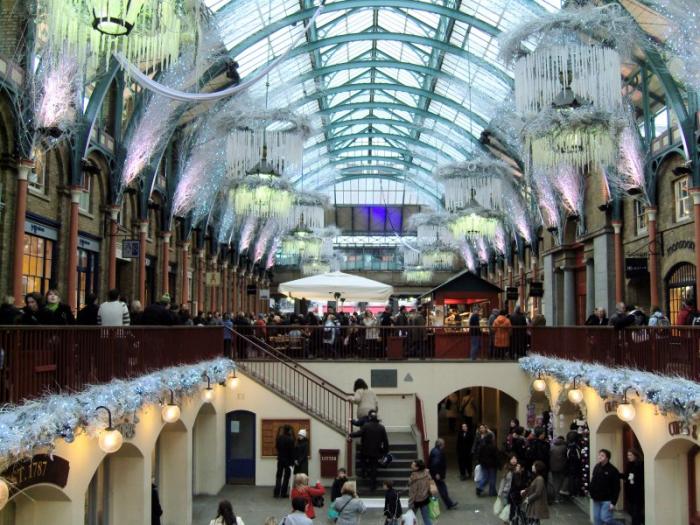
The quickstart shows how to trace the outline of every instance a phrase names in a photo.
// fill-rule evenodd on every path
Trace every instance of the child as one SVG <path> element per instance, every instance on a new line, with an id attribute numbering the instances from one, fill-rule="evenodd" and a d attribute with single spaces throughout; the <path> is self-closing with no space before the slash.
<path id="1" fill-rule="evenodd" d="M 385 525 L 398 525 L 402 516 L 402 509 L 399 494 L 393 487 L 393 482 L 387 479 L 383 484 L 385 491 L 385 503 L 384 507 Z M 409 525 L 413 524 L 405 524 Z"/>
<path id="2" fill-rule="evenodd" d="M 331 502 L 341 496 L 341 492 L 343 484 L 347 481 L 347 474 L 345 468 L 340 468 L 334 481 L 331 490 Z"/>

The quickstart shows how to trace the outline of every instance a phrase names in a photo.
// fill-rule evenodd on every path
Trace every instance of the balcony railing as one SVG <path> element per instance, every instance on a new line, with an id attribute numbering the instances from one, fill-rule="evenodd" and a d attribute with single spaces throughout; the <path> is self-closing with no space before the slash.
<path id="1" fill-rule="evenodd" d="M 317 359 L 322 360 L 366 360 L 439 359 L 470 360 L 472 340 L 479 340 L 479 348 L 473 357 L 477 360 L 516 360 L 530 352 L 562 358 L 600 363 L 612 366 L 627 366 L 649 371 L 682 376 L 695 380 L 700 379 L 700 329 L 689 327 L 658 328 L 648 327 L 617 330 L 610 327 L 512 327 L 501 337 L 487 329 L 478 329 L 478 335 L 472 336 L 468 329 L 428 327 L 383 327 L 341 326 L 333 329 L 322 326 L 269 326 L 237 328 L 251 336 L 263 341 L 278 353 L 295 360 Z M 255 351 L 245 346 L 234 345 L 234 359 L 259 359 Z"/>
<path id="2" fill-rule="evenodd" d="M 0 327 L 0 403 L 15 403 L 47 393 L 80 391 L 88 385 L 107 382 L 115 378 L 124 379 L 137 376 L 170 366 L 195 363 L 222 356 L 223 350 L 223 327 L 164 327 L 116 327 L 112 328 L 90 327 Z"/>

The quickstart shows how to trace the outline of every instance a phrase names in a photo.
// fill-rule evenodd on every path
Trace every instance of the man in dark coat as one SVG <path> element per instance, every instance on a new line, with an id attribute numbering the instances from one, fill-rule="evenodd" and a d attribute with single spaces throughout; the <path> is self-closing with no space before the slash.
<path id="1" fill-rule="evenodd" d="M 472 471 L 472 449 L 474 438 L 473 433 L 466 423 L 463 423 L 457 435 L 457 443 L 456 447 L 458 459 L 460 475 L 460 479 L 463 481 L 469 478 Z"/>
<path id="2" fill-rule="evenodd" d="M 429 471 L 436 485 L 440 495 L 448 509 L 451 510 L 457 507 L 458 503 L 451 500 L 445 481 L 447 469 L 447 459 L 444 450 L 445 443 L 442 438 L 438 438 L 435 443 L 435 447 L 431 451 L 429 457 Z"/>
<path id="3" fill-rule="evenodd" d="M 78 313 L 76 319 L 76 324 L 84 326 L 96 326 L 98 323 L 98 316 L 99 306 L 96 304 L 97 300 L 97 296 L 93 293 L 89 293 L 85 299 L 86 304 Z"/>
<path id="4" fill-rule="evenodd" d="M 364 472 L 362 477 L 369 477 L 370 481 L 370 490 L 374 491 L 377 487 L 376 479 L 377 475 L 377 468 L 379 460 L 389 452 L 389 443 L 387 433 L 385 427 L 379 422 L 376 411 L 370 410 L 368 415 L 369 419 L 360 429 L 349 436 L 351 438 L 361 437 L 361 448 Z"/>
<path id="5" fill-rule="evenodd" d="M 163 511 L 159 501 L 159 496 L 157 486 L 152 482 L 151 501 L 151 525 L 161 525 L 161 518 Z"/>
<path id="6" fill-rule="evenodd" d="M 22 311 L 14 305 L 14 297 L 10 296 L 6 296 L 5 300 L 0 307 L 0 326 L 5 325 L 12 325 L 17 324 L 18 320 L 22 315 Z"/>
<path id="7" fill-rule="evenodd" d="M 545 464 L 547 473 L 549 472 L 550 456 L 550 449 L 549 444 L 546 439 L 547 438 L 545 430 L 541 427 L 536 427 L 534 433 L 535 439 L 530 442 L 529 451 L 529 466 L 533 464 L 536 461 L 541 461 Z"/>
<path id="8" fill-rule="evenodd" d="M 560 495 L 560 491 L 563 487 L 566 478 L 567 466 L 567 447 L 566 442 L 563 436 L 558 436 L 553 442 L 550 451 L 550 480 L 552 489 L 553 501 L 558 503 Z"/>
<path id="9" fill-rule="evenodd" d="M 593 501 L 593 515 L 594 523 L 613 523 L 614 508 L 617 502 L 620 492 L 620 473 L 610 462 L 611 454 L 609 450 L 601 449 L 598 454 L 598 462 L 594 468 L 589 485 L 589 492 L 590 496 Z"/>
<path id="10" fill-rule="evenodd" d="M 276 438 L 277 462 L 274 491 L 274 497 L 288 498 L 289 484 L 291 469 L 294 465 L 295 455 L 295 442 L 292 429 L 290 425 L 284 425 Z"/>
<path id="11" fill-rule="evenodd" d="M 170 298 L 169 294 L 163 294 L 159 302 L 154 303 L 146 307 L 141 317 L 141 325 L 164 326 L 171 326 L 176 324 L 176 320 L 169 308 L 170 302 Z"/>
<path id="12" fill-rule="evenodd" d="M 307 437 L 307 430 L 302 428 L 298 432 L 297 439 L 294 450 L 294 474 L 303 473 L 308 475 L 308 463 L 309 443 Z"/>

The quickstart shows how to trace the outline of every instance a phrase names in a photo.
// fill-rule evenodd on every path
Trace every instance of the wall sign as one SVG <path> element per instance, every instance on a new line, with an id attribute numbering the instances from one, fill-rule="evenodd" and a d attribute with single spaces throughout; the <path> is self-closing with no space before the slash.
<path id="1" fill-rule="evenodd" d="M 281 427 L 286 424 L 292 427 L 294 438 L 296 439 L 298 432 L 302 428 L 306 430 L 309 443 L 309 459 L 311 455 L 312 448 L 311 443 L 311 423 L 310 419 L 261 419 L 261 457 L 277 457 L 276 444 L 276 438 Z"/>
<path id="2" fill-rule="evenodd" d="M 247 285 L 246 292 L 247 290 L 247 295 L 255 295 L 257 292 L 257 285 Z"/>
<path id="3" fill-rule="evenodd" d="M 270 298 L 270 289 L 268 288 L 261 288 L 260 291 L 259 298 L 262 300 L 269 300 Z"/>
<path id="4" fill-rule="evenodd" d="M 666 251 L 667 255 L 670 255 L 676 251 L 685 249 L 686 250 L 695 251 L 695 242 L 691 240 L 679 240 L 669 246 Z"/>
<path id="5" fill-rule="evenodd" d="M 519 298 L 518 289 L 517 287 L 507 287 L 506 290 L 506 300 L 516 300 Z"/>
<path id="6" fill-rule="evenodd" d="M 11 465 L 0 474 L 0 476 L 7 480 L 10 490 L 10 497 L 20 491 L 37 484 L 51 484 L 63 488 L 66 486 L 69 472 L 69 462 L 63 458 L 55 455 L 51 457 L 46 454 L 39 454 L 30 458 L 22 460 Z"/>
<path id="7" fill-rule="evenodd" d="M 627 278 L 635 278 L 646 277 L 648 274 L 648 261 L 646 257 L 635 257 L 633 258 L 625 258 L 625 274 Z"/>
<path id="8" fill-rule="evenodd" d="M 100 252 L 100 242 L 81 235 L 78 238 L 78 247 L 85 250 L 95 252 Z"/>
<path id="9" fill-rule="evenodd" d="M 690 436 L 697 440 L 698 438 L 697 426 L 698 425 L 694 424 L 690 426 L 686 425 L 679 421 L 675 421 L 668 424 L 668 429 L 671 436 L 683 435 Z"/>
<path id="10" fill-rule="evenodd" d="M 543 283 L 538 281 L 531 281 L 529 287 L 529 296 L 532 297 L 543 297 Z"/>
<path id="11" fill-rule="evenodd" d="M 127 239 L 127 240 L 122 241 L 122 254 L 121 254 L 123 258 L 138 258 L 140 255 L 140 247 L 139 240 L 131 240 Z"/>
<path id="12" fill-rule="evenodd" d="M 371 387 L 376 388 L 397 388 L 398 382 L 397 369 L 371 369 Z"/>
<path id="13" fill-rule="evenodd" d="M 37 236 L 56 241 L 58 240 L 58 229 L 37 222 L 30 219 L 26 219 L 25 224 L 25 233 Z"/>

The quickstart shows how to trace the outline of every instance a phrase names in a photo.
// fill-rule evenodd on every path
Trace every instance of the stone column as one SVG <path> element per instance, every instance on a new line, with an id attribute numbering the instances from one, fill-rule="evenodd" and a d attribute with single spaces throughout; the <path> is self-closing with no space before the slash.
<path id="1" fill-rule="evenodd" d="M 520 305 L 525 313 L 527 308 L 526 287 L 525 266 L 524 259 L 519 262 L 519 299 Z"/>
<path id="2" fill-rule="evenodd" d="M 613 221 L 612 223 L 614 231 L 614 263 L 615 285 L 615 302 L 618 303 L 623 301 L 624 291 L 624 263 L 623 258 L 622 233 L 622 223 L 619 221 Z"/>
<path id="3" fill-rule="evenodd" d="M 108 264 L 108 288 L 111 290 L 116 288 L 116 261 L 117 247 L 118 225 L 118 216 L 121 209 L 117 206 L 110 207 L 110 224 L 109 222 L 110 230 L 109 241 Z"/>
<path id="4" fill-rule="evenodd" d="M 576 322 L 575 293 L 575 278 L 574 269 L 570 267 L 562 267 L 564 274 L 563 282 L 564 316 L 563 322 L 564 326 L 574 326 Z"/>
<path id="5" fill-rule="evenodd" d="M 647 217 L 647 224 L 649 239 L 648 249 L 649 253 L 648 264 L 649 262 L 650 290 L 650 307 L 660 306 L 659 289 L 657 241 L 657 207 L 650 207 L 646 209 Z"/>
<path id="6" fill-rule="evenodd" d="M 556 304 L 555 306 L 554 273 L 553 255 L 549 254 L 544 256 L 543 261 L 544 278 L 543 279 L 543 296 L 544 304 L 543 313 L 546 319 L 548 325 L 553 326 L 557 324 L 555 313 Z"/>
<path id="7" fill-rule="evenodd" d="M 217 288 L 215 284 L 210 285 L 210 311 L 213 312 L 217 310 Z M 211 257 L 211 272 L 215 274 L 217 270 L 217 262 L 215 257 Z"/>
<path id="8" fill-rule="evenodd" d="M 232 314 L 236 315 L 238 311 L 238 288 L 239 290 L 238 283 L 238 278 L 237 269 L 234 268 L 232 274 L 231 282 L 232 308 Z"/>
<path id="9" fill-rule="evenodd" d="M 594 262 L 591 258 L 586 261 L 586 315 L 590 314 L 596 306 L 595 287 L 595 277 Z"/>
<path id="10" fill-rule="evenodd" d="M 181 246 L 181 265 L 182 269 L 181 282 L 182 284 L 181 303 L 185 306 L 189 308 L 190 296 L 189 264 L 189 242 L 183 242 Z M 193 316 L 197 314 L 192 311 Z"/>
<path id="11" fill-rule="evenodd" d="M 67 300 L 71 310 L 75 313 L 78 307 L 77 300 L 77 274 L 78 252 L 78 236 L 79 206 L 82 188 L 78 187 L 70 187 L 70 194 L 71 198 L 70 207 L 69 232 L 68 243 L 67 272 Z"/>
<path id="12" fill-rule="evenodd" d="M 171 231 L 162 231 L 161 260 L 161 269 L 162 273 L 161 278 L 162 288 L 161 295 L 164 294 L 169 293 L 169 248 L 171 235 Z"/>
<path id="13" fill-rule="evenodd" d="M 228 297 L 228 262 L 224 261 L 222 265 L 222 270 L 221 301 L 221 309 L 222 313 L 229 310 Z"/>
<path id="14" fill-rule="evenodd" d="M 535 254 L 531 252 L 531 282 L 535 281 L 539 281 L 539 274 L 538 259 Z M 533 307 L 539 311 L 540 305 L 540 297 L 533 297 Z"/>
<path id="15" fill-rule="evenodd" d="M 14 240 L 14 245 L 12 275 L 12 287 L 14 299 L 17 306 L 21 306 L 24 304 L 22 299 L 23 293 L 22 272 L 24 248 L 24 240 L 26 217 L 28 182 L 29 174 L 34 164 L 32 160 L 19 160 L 17 168 L 17 187 L 15 207 Z"/>
<path id="16" fill-rule="evenodd" d="M 693 198 L 694 210 L 694 231 L 695 253 L 696 279 L 696 296 L 700 291 L 700 188 L 693 188 L 689 190 Z"/>
<path id="17" fill-rule="evenodd" d="M 196 281 L 197 287 L 197 310 L 205 310 L 204 298 L 205 300 L 204 289 L 204 282 L 203 267 L 205 264 L 205 255 L 204 250 L 198 250 L 197 257 Z"/>
<path id="18" fill-rule="evenodd" d="M 146 255 L 147 243 L 148 223 L 147 219 L 140 222 L 139 229 L 139 284 L 138 288 L 139 294 L 139 300 L 145 309 L 146 303 Z"/>

